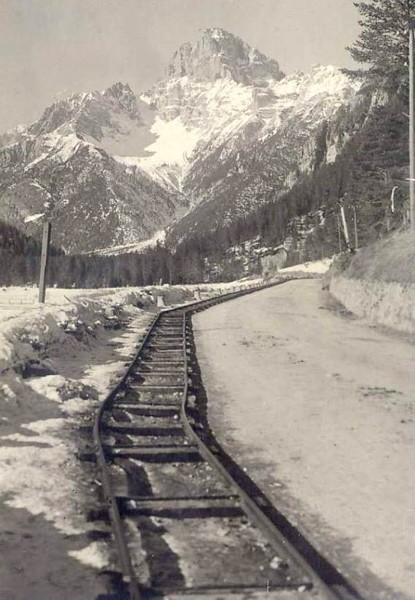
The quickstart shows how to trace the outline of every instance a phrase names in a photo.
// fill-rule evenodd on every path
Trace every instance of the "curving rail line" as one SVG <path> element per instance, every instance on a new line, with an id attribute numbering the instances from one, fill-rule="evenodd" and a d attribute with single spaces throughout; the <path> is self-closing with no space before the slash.
<path id="1" fill-rule="evenodd" d="M 158 597 L 178 598 L 183 596 L 221 598 L 289 598 L 302 598 L 350 600 L 361 598 L 344 579 L 284 518 L 232 459 L 225 454 L 210 432 L 203 411 L 203 389 L 192 340 L 191 313 L 282 282 L 277 282 L 162 311 L 153 319 L 133 361 L 121 380 L 100 407 L 94 425 L 94 444 L 101 475 L 103 493 L 111 524 L 123 582 L 131 600 Z"/>

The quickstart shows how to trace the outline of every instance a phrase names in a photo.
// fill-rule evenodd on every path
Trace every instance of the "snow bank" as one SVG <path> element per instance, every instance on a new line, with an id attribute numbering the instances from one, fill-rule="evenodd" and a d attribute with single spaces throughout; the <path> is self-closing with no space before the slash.
<path id="1" fill-rule="evenodd" d="M 379 324 L 403 332 L 411 334 L 415 333 L 415 237 L 411 230 L 394 234 L 374 244 L 361 249 L 352 257 L 343 256 L 334 264 L 331 273 L 330 290 L 335 297 L 350 311 L 374 324 Z"/>
<path id="2" fill-rule="evenodd" d="M 100 290 L 77 290 L 53 289 L 47 290 L 47 304 L 39 305 L 35 300 L 37 293 L 37 288 L 24 288 L 12 287 L 3 289 L 0 294 L 0 374 L 6 369 L 36 358 L 37 353 L 51 344 L 64 339 L 69 332 L 76 337 L 81 337 L 92 333 L 110 322 L 119 308 L 124 305 L 147 306 L 153 303 L 154 299 L 150 292 L 139 288 L 124 288 Z"/>
<path id="3" fill-rule="evenodd" d="M 415 334 L 415 285 L 395 283 L 381 281 L 360 279 L 353 279 L 342 276 L 332 278 L 330 285 L 330 291 L 346 308 L 358 316 L 367 320 L 372 323 L 382 325 L 406 333 Z"/>
<path id="4" fill-rule="evenodd" d="M 96 485 L 77 456 L 88 442 L 79 432 L 86 425 L 90 425 L 97 408 L 136 351 L 136 345 L 153 317 L 153 312 L 138 307 L 154 306 L 155 300 L 149 291 L 137 289 L 101 290 L 48 290 L 49 303 L 41 306 L 31 301 L 36 289 L 11 288 L 0 291 L 0 461 L 2 465 L 0 476 L 0 493 L 6 505 L 40 515 L 64 536 L 79 536 L 94 526 L 86 521 L 86 510 L 95 500 L 94 491 Z M 94 543 L 87 547 L 69 554 L 79 561 L 99 569 L 108 564 L 109 558 L 102 543 Z"/>

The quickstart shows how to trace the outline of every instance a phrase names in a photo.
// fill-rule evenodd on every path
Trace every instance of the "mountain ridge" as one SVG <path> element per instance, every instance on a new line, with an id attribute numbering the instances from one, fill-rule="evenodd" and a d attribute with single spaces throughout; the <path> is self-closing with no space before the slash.
<path id="1" fill-rule="evenodd" d="M 165 76 L 150 90 L 137 96 L 127 84 L 118 82 L 102 92 L 76 94 L 52 104 L 35 123 L 26 128 L 0 136 L 0 211 L 7 220 L 19 225 L 31 211 L 39 212 L 46 192 L 57 197 L 57 239 L 70 252 L 87 252 L 99 248 L 141 242 L 167 226 L 171 229 L 169 239 L 174 242 L 186 236 L 186 229 L 219 227 L 237 217 L 248 215 L 263 203 L 284 193 L 305 173 L 312 171 L 318 162 L 334 160 L 353 128 L 352 114 L 359 102 L 360 82 L 352 81 L 337 68 L 317 66 L 309 73 L 284 75 L 278 64 L 239 38 L 220 28 L 204 29 L 195 44 L 184 44 L 174 54 L 165 71 Z"/>

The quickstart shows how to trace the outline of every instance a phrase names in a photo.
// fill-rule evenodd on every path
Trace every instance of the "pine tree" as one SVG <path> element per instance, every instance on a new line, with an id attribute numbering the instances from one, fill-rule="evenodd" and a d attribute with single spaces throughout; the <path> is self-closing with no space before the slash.
<path id="1" fill-rule="evenodd" d="M 353 2 L 360 14 L 359 24 L 362 28 L 358 39 L 348 50 L 356 62 L 367 66 L 368 70 L 353 71 L 354 74 L 366 74 L 373 82 L 381 82 L 390 84 L 394 89 L 398 89 L 407 83 L 408 29 L 408 23 L 415 19 L 415 0 L 371 0 L 367 2 Z"/>

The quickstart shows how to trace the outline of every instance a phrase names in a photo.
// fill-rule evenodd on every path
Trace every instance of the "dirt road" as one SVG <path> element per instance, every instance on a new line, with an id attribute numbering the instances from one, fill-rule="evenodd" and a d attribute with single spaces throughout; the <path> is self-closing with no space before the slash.
<path id="1" fill-rule="evenodd" d="M 193 317 L 198 354 L 209 399 L 209 416 L 212 427 L 225 449 L 243 465 L 251 476 L 284 512 L 345 575 L 353 579 L 366 598 L 395 600 L 415 597 L 415 347 L 410 341 L 375 329 L 342 314 L 330 302 L 318 279 L 292 282 L 217 306 Z"/>

